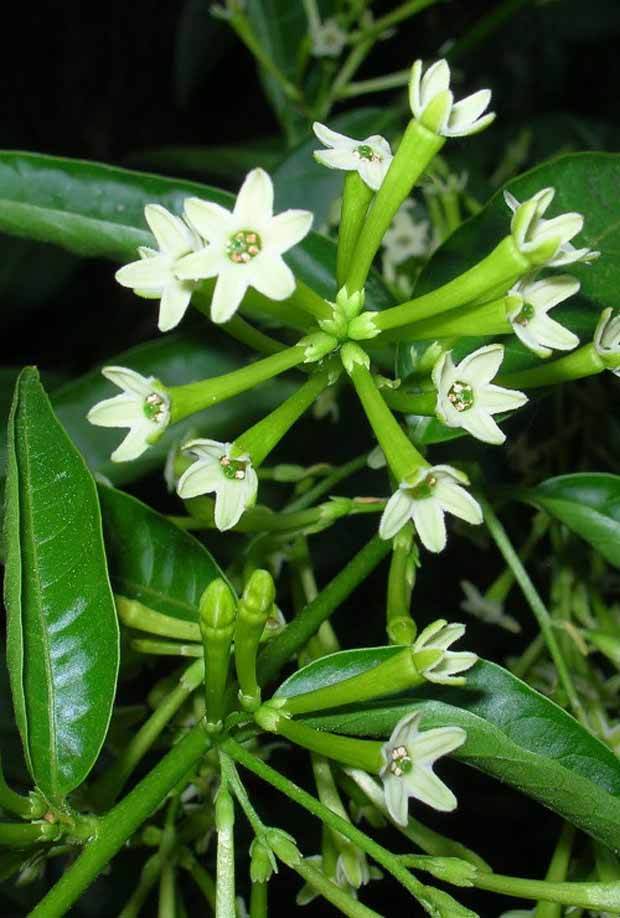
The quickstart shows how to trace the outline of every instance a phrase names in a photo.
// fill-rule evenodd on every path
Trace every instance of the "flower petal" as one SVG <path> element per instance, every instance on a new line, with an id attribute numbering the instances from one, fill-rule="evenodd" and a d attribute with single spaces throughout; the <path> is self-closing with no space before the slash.
<path id="1" fill-rule="evenodd" d="M 309 233 L 313 220 L 313 214 L 309 211 L 294 209 L 290 209 L 279 214 L 270 221 L 263 235 L 263 254 L 281 254 L 299 243 Z"/>
<path id="2" fill-rule="evenodd" d="M 528 327 L 535 338 L 543 347 L 560 350 L 571 350 L 579 345 L 579 337 L 560 323 L 543 314 L 535 317 L 528 323 Z"/>
<path id="3" fill-rule="evenodd" d="M 456 137 L 471 136 L 482 131 L 496 119 L 496 112 L 490 112 L 468 126 L 460 128 L 453 128 L 446 126 L 443 131 L 444 136 L 449 137 Z"/>
<path id="4" fill-rule="evenodd" d="M 466 731 L 456 726 L 445 726 L 420 732 L 408 750 L 410 755 L 416 764 L 432 763 L 441 757 L 448 754 L 463 745 L 467 738 Z"/>
<path id="5" fill-rule="evenodd" d="M 184 499 L 188 499 L 216 491 L 226 482 L 219 463 L 206 460 L 197 460 L 182 475 L 177 485 L 177 494 Z"/>
<path id="6" fill-rule="evenodd" d="M 223 457 L 229 455 L 231 444 L 205 438 L 199 438 L 187 442 L 182 446 L 183 451 L 191 454 L 201 459 L 211 459 L 216 462 Z"/>
<path id="7" fill-rule="evenodd" d="M 398 489 L 389 499 L 383 512 L 380 523 L 379 532 L 380 537 L 385 540 L 393 538 L 408 521 L 412 513 L 414 500 L 404 490 Z"/>
<path id="8" fill-rule="evenodd" d="M 546 312 L 578 292 L 580 288 L 580 282 L 575 278 L 569 275 L 558 275 L 522 286 L 521 293 L 524 300 L 535 308 L 536 312 Z"/>
<path id="9" fill-rule="evenodd" d="M 487 108 L 491 99 L 491 91 L 487 89 L 482 89 L 460 101 L 453 105 L 448 121 L 448 128 L 452 131 L 459 131 L 470 128 L 474 123 L 483 113 Z"/>
<path id="10" fill-rule="evenodd" d="M 391 158 L 387 160 L 374 160 L 360 159 L 358 166 L 358 173 L 367 186 L 376 192 L 379 189 L 389 168 L 391 162 Z"/>
<path id="11" fill-rule="evenodd" d="M 119 269 L 115 274 L 115 278 L 118 283 L 127 288 L 162 289 L 171 277 L 171 262 L 168 255 L 158 255 L 130 263 Z"/>
<path id="12" fill-rule="evenodd" d="M 462 413 L 461 418 L 461 426 L 469 433 L 477 439 L 495 445 L 499 445 L 505 442 L 506 437 L 494 420 L 486 411 L 473 409 Z"/>
<path id="13" fill-rule="evenodd" d="M 150 228 L 156 239 L 161 252 L 175 259 L 187 253 L 192 250 L 192 237 L 187 227 L 180 218 L 176 217 L 161 205 L 150 204 L 145 207 L 145 217 Z"/>
<path id="14" fill-rule="evenodd" d="M 152 433 L 152 426 L 145 418 L 145 423 L 136 424 L 132 427 L 127 435 L 116 450 L 112 453 L 110 458 L 114 462 L 122 462 L 134 460 L 144 453 L 148 448 L 149 444 L 148 439 L 149 434 Z"/>
<path id="15" fill-rule="evenodd" d="M 347 150 L 351 152 L 361 143 L 357 140 L 350 138 L 331 129 L 327 126 L 317 121 L 313 122 L 313 131 L 318 140 L 327 147 L 337 150 Z"/>
<path id="16" fill-rule="evenodd" d="M 94 425 L 105 427 L 131 427 L 144 416 L 139 404 L 135 397 L 126 393 L 102 401 L 92 406 L 87 415 L 87 420 Z"/>
<path id="17" fill-rule="evenodd" d="M 232 213 L 221 205 L 195 197 L 186 199 L 184 205 L 185 215 L 201 237 L 211 243 L 221 242 L 232 231 L 233 222 Z"/>
<path id="18" fill-rule="evenodd" d="M 406 826 L 408 822 L 408 788 L 405 784 L 403 777 L 398 777 L 388 774 L 384 779 L 385 804 L 391 818 L 399 825 Z"/>
<path id="19" fill-rule="evenodd" d="M 219 487 L 216 493 L 215 512 L 215 524 L 220 531 L 226 531 L 235 526 L 243 514 L 246 508 L 246 493 L 240 482 L 234 480 L 227 480 Z"/>
<path id="20" fill-rule="evenodd" d="M 238 194 L 233 212 L 235 219 L 235 223 L 241 227 L 249 230 L 261 226 L 273 216 L 273 186 L 270 176 L 261 168 L 256 168 L 247 175 Z"/>
<path id="21" fill-rule="evenodd" d="M 292 271 L 279 255 L 270 256 L 266 255 L 260 255 L 248 267 L 248 284 L 270 299 L 279 301 L 291 296 L 295 289 L 296 281 Z"/>
<path id="22" fill-rule="evenodd" d="M 475 388 L 488 382 L 495 377 L 501 365 L 504 354 L 503 345 L 493 344 L 479 348 L 461 361 L 457 368 L 457 375 L 461 380 L 470 384 Z"/>
<path id="23" fill-rule="evenodd" d="M 219 245 L 209 245 L 196 252 L 188 255 L 180 259 L 174 266 L 174 275 L 181 280 L 200 280 L 216 276 L 222 270 L 229 267 L 231 263 Z"/>
<path id="24" fill-rule="evenodd" d="M 484 410 L 492 414 L 506 411 L 515 410 L 524 405 L 528 400 L 526 394 L 515 389 L 510 389 L 490 384 L 488 384 L 481 388 L 477 394 L 477 405 Z"/>
<path id="25" fill-rule="evenodd" d="M 414 500 L 412 514 L 415 527 L 423 544 L 429 551 L 437 553 L 443 550 L 446 544 L 446 529 L 443 511 L 439 502 L 433 497 Z"/>
<path id="26" fill-rule="evenodd" d="M 220 272 L 216 284 L 211 305 L 211 318 L 214 323 L 221 324 L 227 322 L 237 310 L 249 285 L 249 276 L 244 265 L 231 265 L 227 269 Z"/>
<path id="27" fill-rule="evenodd" d="M 147 378 L 129 368 L 117 366 L 105 366 L 101 371 L 103 376 L 118 387 L 141 398 L 145 397 L 152 393 L 153 389 L 151 378 Z"/>
<path id="28" fill-rule="evenodd" d="M 177 326 L 183 317 L 190 303 L 194 286 L 192 282 L 178 280 L 174 277 L 164 288 L 161 299 L 158 321 L 158 327 L 160 331 L 165 332 Z"/>
<path id="29" fill-rule="evenodd" d="M 482 512 L 479 504 L 469 492 L 450 479 L 439 479 L 435 489 L 435 497 L 445 511 L 473 525 L 482 523 Z"/>
<path id="30" fill-rule="evenodd" d="M 413 770 L 399 780 L 406 782 L 407 794 L 441 812 L 451 812 L 457 807 L 457 800 L 453 793 L 433 771 L 423 765 L 418 767 L 414 765 Z"/>
<path id="31" fill-rule="evenodd" d="M 542 241 L 557 238 L 561 244 L 567 243 L 583 229 L 584 219 L 581 214 L 574 212 L 564 214 L 549 220 L 539 220 L 532 240 L 537 244 Z"/>
<path id="32" fill-rule="evenodd" d="M 450 83 L 450 70 L 446 59 L 441 59 L 432 65 L 426 72 L 420 84 L 420 101 L 422 110 L 439 94 L 449 89 Z"/>
<path id="33" fill-rule="evenodd" d="M 413 64 L 409 84 L 409 103 L 414 117 L 419 118 L 422 112 L 422 108 L 420 94 L 420 88 L 423 64 L 421 60 L 417 59 Z"/>

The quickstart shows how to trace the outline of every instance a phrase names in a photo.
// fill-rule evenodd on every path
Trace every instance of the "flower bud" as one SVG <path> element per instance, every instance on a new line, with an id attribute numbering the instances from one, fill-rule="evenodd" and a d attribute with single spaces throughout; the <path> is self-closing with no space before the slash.
<path id="1" fill-rule="evenodd" d="M 292 836 L 280 829 L 272 828 L 266 832 L 266 840 L 270 847 L 279 859 L 289 867 L 294 867 L 301 862 L 301 855 L 297 847 L 295 840 Z"/>
<path id="2" fill-rule="evenodd" d="M 235 632 L 235 664 L 240 687 L 239 698 L 244 708 L 251 711 L 260 705 L 260 691 L 256 679 L 256 655 L 258 646 L 275 599 L 275 587 L 272 576 L 268 571 L 257 569 L 251 576 L 247 584 L 240 602 Z"/>
<path id="3" fill-rule="evenodd" d="M 277 872 L 277 866 L 275 859 L 271 850 L 262 839 L 256 837 L 250 847 L 250 875 L 252 883 L 264 883 L 268 882 L 274 871 Z"/>
<path id="4" fill-rule="evenodd" d="M 236 612 L 235 601 L 230 589 L 223 579 L 217 578 L 207 587 L 200 600 L 200 625 L 203 642 L 205 667 L 205 689 L 207 724 L 211 729 L 220 729 L 224 711 L 225 693 L 227 683 L 231 643 L 233 638 Z"/>

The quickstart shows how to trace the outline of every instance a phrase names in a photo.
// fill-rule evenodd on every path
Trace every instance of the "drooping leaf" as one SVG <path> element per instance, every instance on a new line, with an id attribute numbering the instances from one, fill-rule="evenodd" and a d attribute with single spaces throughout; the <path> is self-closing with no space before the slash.
<path id="1" fill-rule="evenodd" d="M 566 525 L 569 529 L 589 543 L 612 565 L 620 568 L 620 476 L 603 473 L 575 473 L 548 479 L 534 488 L 519 493 L 519 497 L 543 510 Z"/>
<path id="2" fill-rule="evenodd" d="M 150 203 L 158 203 L 177 214 L 182 214 L 185 197 L 198 196 L 231 208 L 234 201 L 232 194 L 198 183 L 125 170 L 97 163 L 26 153 L 0 152 L 0 230 L 12 235 L 54 244 L 78 255 L 106 258 L 121 262 L 135 260 L 138 246 L 153 245 L 153 240 L 144 218 L 144 206 Z M 333 298 L 335 294 L 335 243 L 311 232 L 304 241 L 285 256 L 294 271 L 320 294 Z M 369 279 L 366 290 L 367 302 L 378 309 L 392 304 L 392 298 L 376 274 Z"/>
<path id="3" fill-rule="evenodd" d="M 55 416 L 35 369 L 26 367 L 18 379 L 9 425 L 7 495 L 4 535 L 6 549 L 5 600 L 8 616 L 8 666 L 16 717 L 31 777 L 49 799 L 59 801 L 85 779 L 96 759 L 105 738 L 114 699 L 119 660 L 119 630 L 106 567 L 99 507 L 94 482 L 80 455 Z"/>
<path id="4" fill-rule="evenodd" d="M 387 738 L 398 721 L 411 710 L 422 709 L 424 728 L 459 724 L 467 733 L 467 741 L 455 754 L 457 758 L 522 791 L 616 850 L 620 844 L 620 763 L 609 748 L 593 736 L 560 707 L 496 664 L 481 660 L 468 673 L 465 687 L 448 687 L 431 684 L 411 692 L 358 707 L 352 706 L 319 716 L 310 716 L 307 722 L 316 727 L 344 734 Z M 339 652 L 317 660 L 291 676 L 277 691 L 277 695 L 290 696 L 331 684 L 371 668 L 398 651 L 399 647 L 382 647 Z"/>
<path id="5" fill-rule="evenodd" d="M 157 612 L 188 621 L 197 622 L 200 596 L 211 580 L 225 576 L 207 549 L 190 534 L 182 530 L 163 516 L 133 497 L 107 486 L 99 486 L 105 541 L 111 580 L 115 592 L 129 599 L 134 599 Z"/>

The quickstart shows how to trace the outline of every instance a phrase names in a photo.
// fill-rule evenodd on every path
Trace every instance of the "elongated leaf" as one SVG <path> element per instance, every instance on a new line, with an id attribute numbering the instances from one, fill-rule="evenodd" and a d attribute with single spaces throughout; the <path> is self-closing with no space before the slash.
<path id="1" fill-rule="evenodd" d="M 548 185 L 556 188 L 556 195 L 547 217 L 575 210 L 585 216 L 584 230 L 574 242 L 601 251 L 601 259 L 592 265 L 574 265 L 561 270 L 577 277 L 582 285 L 580 295 L 554 309 L 553 316 L 579 335 L 584 342 L 590 339 L 603 306 L 620 307 L 620 263 L 617 256 L 620 246 L 620 198 L 616 192 L 620 181 L 620 155 L 590 152 L 559 156 L 510 181 L 505 187 L 521 202 Z M 416 292 L 422 294 L 454 278 L 480 261 L 509 231 L 511 214 L 503 199 L 503 191 L 498 191 L 479 214 L 464 223 L 435 254 L 422 273 Z M 505 341 L 507 346 L 502 373 L 538 364 L 540 360 L 512 336 Z M 408 348 L 401 348 L 406 361 Z M 471 346 L 478 346 L 481 341 L 472 341 Z"/>
<path id="2" fill-rule="evenodd" d="M 6 515 L 4 536 L 6 547 L 5 600 L 8 616 L 8 663 L 14 707 L 28 766 L 34 781 L 48 798 L 59 801 L 85 779 L 96 759 L 105 737 L 114 699 L 119 660 L 119 632 L 104 556 L 100 514 L 94 482 L 75 446 L 58 423 L 35 369 L 26 367 L 18 380 L 10 420 Z"/>
<path id="3" fill-rule="evenodd" d="M 99 490 L 110 576 L 115 592 L 166 615 L 193 622 L 198 621 L 198 605 L 201 594 L 211 581 L 224 575 L 207 549 L 190 534 L 180 529 L 167 519 L 138 500 L 113 488 L 100 486 Z"/>
<path id="4" fill-rule="evenodd" d="M 455 724 L 467 730 L 467 741 L 455 755 L 465 762 L 515 787 L 547 806 L 604 843 L 616 848 L 620 845 L 620 763 L 609 748 L 592 736 L 561 708 L 494 663 L 480 660 L 468 673 L 466 686 L 461 688 L 432 685 L 358 709 L 353 706 L 322 716 L 310 717 L 307 722 L 322 729 L 353 735 L 388 737 L 396 724 L 408 711 L 421 708 L 424 728 Z M 279 688 L 277 694 L 289 696 L 331 684 L 371 668 L 398 651 L 395 646 L 339 652 L 318 660 L 293 675 Z"/>
<path id="5" fill-rule="evenodd" d="M 620 567 L 620 476 L 602 473 L 576 473 L 548 479 L 535 488 L 526 491 L 518 495 L 562 522 L 573 532 L 588 542 L 614 566 Z"/>
<path id="6" fill-rule="evenodd" d="M 312 134 L 281 162 L 273 176 L 276 189 L 276 202 L 279 208 L 297 207 L 311 209 L 315 215 L 315 226 L 322 226 L 328 219 L 331 207 L 343 191 L 344 172 L 327 168 L 314 160 L 313 151 L 325 148 Z M 363 108 L 339 115 L 329 121 L 330 129 L 361 140 L 373 134 L 391 134 L 398 127 L 398 119 L 394 111 L 388 108 Z"/>
<path id="7" fill-rule="evenodd" d="M 182 213 L 184 200 L 189 196 L 198 196 L 231 208 L 234 200 L 232 195 L 202 184 L 120 169 L 96 163 L 24 153 L 0 152 L 0 230 L 16 236 L 52 243 L 81 256 L 95 256 L 122 262 L 135 260 L 138 246 L 154 244 L 144 218 L 144 206 L 149 203 L 159 203 L 178 214 Z M 324 296 L 334 297 L 335 247 L 333 242 L 312 232 L 304 241 L 287 255 L 291 267 L 303 280 Z M 391 296 L 375 274 L 366 287 L 367 302 L 379 308 L 392 304 Z"/>

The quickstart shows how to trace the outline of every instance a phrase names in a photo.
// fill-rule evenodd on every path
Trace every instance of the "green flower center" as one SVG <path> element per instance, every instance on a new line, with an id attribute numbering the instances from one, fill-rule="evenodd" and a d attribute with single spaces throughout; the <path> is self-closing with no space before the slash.
<path id="1" fill-rule="evenodd" d="M 148 420 L 154 423 L 159 423 L 165 419 L 167 405 L 165 399 L 158 393 L 152 391 L 146 398 L 143 404 L 143 408 L 144 414 Z"/>
<path id="2" fill-rule="evenodd" d="M 262 242 L 259 234 L 252 230 L 239 230 L 230 237 L 226 248 L 226 252 L 230 260 L 235 263 L 243 264 L 247 263 L 259 254 L 262 248 Z"/>
<path id="3" fill-rule="evenodd" d="M 391 750 L 389 768 L 390 773 L 397 777 L 410 773 L 413 767 L 413 763 L 406 746 L 399 746 Z"/>
<path id="4" fill-rule="evenodd" d="M 533 306 L 528 303 L 524 303 L 522 308 L 513 321 L 519 324 L 519 325 L 526 326 L 529 322 L 535 315 L 535 310 Z"/>
<path id="5" fill-rule="evenodd" d="M 360 144 L 354 151 L 359 158 L 367 160 L 371 162 L 378 161 L 382 161 L 382 156 L 375 151 L 372 147 L 366 144 Z"/>
<path id="6" fill-rule="evenodd" d="M 472 387 L 467 383 L 456 381 L 452 385 L 448 391 L 447 398 L 452 405 L 459 413 L 470 409 L 474 406 L 474 392 Z"/>
<path id="7" fill-rule="evenodd" d="M 430 473 L 419 483 L 410 489 L 411 496 L 415 499 L 422 499 L 431 497 L 437 483 L 437 478 L 434 474 Z"/>
<path id="8" fill-rule="evenodd" d="M 247 461 L 237 460 L 225 456 L 220 459 L 220 465 L 223 473 L 227 479 L 234 480 L 244 480 L 246 476 Z"/>

